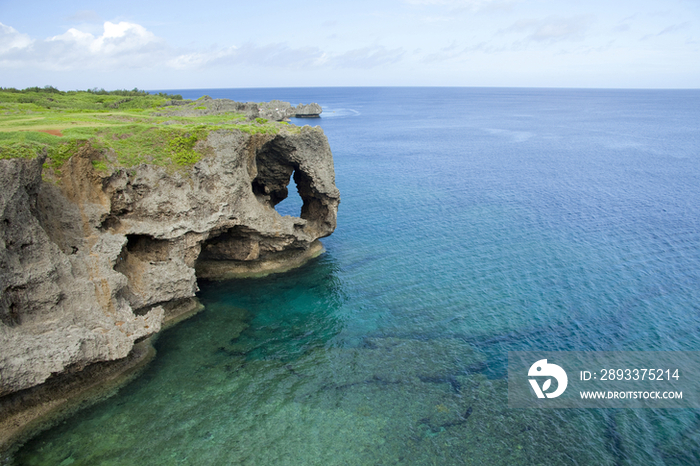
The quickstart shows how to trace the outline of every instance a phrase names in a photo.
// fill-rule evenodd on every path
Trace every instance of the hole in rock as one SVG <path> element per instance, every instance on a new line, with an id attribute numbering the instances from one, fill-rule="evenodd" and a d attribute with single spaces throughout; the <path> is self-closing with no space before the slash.
<path id="1" fill-rule="evenodd" d="M 287 216 L 300 217 L 302 209 L 303 201 L 299 193 L 294 177 L 296 174 L 296 170 L 290 178 L 290 182 L 287 186 L 287 197 L 274 206 L 276 211 L 283 216 Z"/>
<path id="2" fill-rule="evenodd" d="M 213 261 L 220 260 L 250 260 L 256 258 L 259 251 L 259 239 L 254 231 L 242 226 L 236 226 L 211 237 L 202 243 L 200 255 L 197 260 Z"/>
<path id="3" fill-rule="evenodd" d="M 1 309 L 0 310 L 0 321 L 9 327 L 12 327 L 20 324 L 20 313 L 17 304 L 11 301 L 6 311 Z"/>
<path id="4" fill-rule="evenodd" d="M 151 274 L 157 273 L 153 266 L 157 266 L 161 263 L 169 261 L 170 253 L 172 245 L 169 240 L 161 240 L 148 235 L 132 234 L 126 236 L 127 241 L 124 245 L 120 254 L 117 258 L 113 269 L 127 277 L 127 286 L 120 291 L 120 296 L 128 301 L 134 310 L 149 305 L 150 296 L 152 292 L 150 288 L 154 282 Z"/>
<path id="5" fill-rule="evenodd" d="M 303 213 L 304 196 L 306 192 L 305 187 L 310 182 L 310 178 L 304 177 L 297 163 L 289 160 L 289 155 L 294 152 L 294 148 L 288 145 L 282 140 L 276 138 L 266 143 L 256 151 L 255 161 L 257 169 L 257 174 L 251 185 L 254 194 L 259 200 L 274 208 L 282 215 L 298 217 Z"/>
<path id="6" fill-rule="evenodd" d="M 170 242 L 166 240 L 159 240 L 147 235 L 133 234 L 127 236 L 127 242 L 124 247 L 120 256 L 121 260 L 125 260 L 127 253 L 142 261 L 155 262 L 167 261 L 169 256 Z"/>

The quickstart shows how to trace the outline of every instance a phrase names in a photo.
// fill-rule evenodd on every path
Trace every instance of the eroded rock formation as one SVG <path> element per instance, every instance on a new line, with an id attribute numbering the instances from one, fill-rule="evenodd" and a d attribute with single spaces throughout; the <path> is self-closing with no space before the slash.
<path id="1" fill-rule="evenodd" d="M 295 107 L 288 102 L 276 100 L 261 103 L 249 102 L 238 102 L 228 99 L 213 99 L 207 95 L 195 101 L 187 100 L 174 100 L 167 102 L 163 112 L 157 114 L 163 116 L 197 116 L 223 114 L 227 112 L 243 114 L 249 119 L 260 118 L 277 121 L 286 120 L 293 117 L 306 118 L 319 117 L 322 112 L 322 107 L 317 103 L 305 104 L 299 104 Z"/>
<path id="2" fill-rule="evenodd" d="M 104 172 L 94 169 L 92 162 L 104 155 L 86 144 L 63 167 L 60 183 L 42 182 L 42 160 L 0 160 L 0 385 L 0 395 L 31 387 L 69 368 L 126 357 L 136 340 L 159 330 L 164 316 L 175 303 L 186 306 L 197 290 L 196 275 L 212 278 L 284 268 L 295 265 L 321 250 L 317 239 L 328 235 L 335 229 L 339 194 L 335 186 L 332 154 L 322 130 L 306 127 L 298 131 L 252 135 L 236 130 L 213 131 L 205 142 L 210 154 L 185 171 L 150 165 Z M 287 185 L 293 175 L 304 204 L 299 217 L 282 217 L 273 207 L 287 196 Z"/>

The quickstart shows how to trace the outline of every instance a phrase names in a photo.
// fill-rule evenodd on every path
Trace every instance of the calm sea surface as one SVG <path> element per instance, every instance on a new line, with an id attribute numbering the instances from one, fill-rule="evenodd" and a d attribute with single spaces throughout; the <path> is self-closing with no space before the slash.
<path id="1" fill-rule="evenodd" d="M 303 89 L 220 89 L 175 91 L 190 99 L 205 95 L 242 101 L 282 100 L 323 105 L 322 119 L 293 121 L 322 127 L 330 141 L 341 198 L 337 231 L 323 241 L 328 252 L 298 270 L 265 278 L 199 284 L 206 310 L 162 334 L 156 342 L 158 356 L 142 376 L 115 395 L 29 442 L 18 456 L 18 464 L 203 465 L 691 465 L 700 464 L 700 411 L 636 409 L 566 410 L 509 409 L 507 402 L 507 352 L 522 350 L 700 350 L 700 91 L 431 88 L 307 88 Z M 296 194 L 278 206 L 280 213 L 299 215 L 301 202 Z"/>

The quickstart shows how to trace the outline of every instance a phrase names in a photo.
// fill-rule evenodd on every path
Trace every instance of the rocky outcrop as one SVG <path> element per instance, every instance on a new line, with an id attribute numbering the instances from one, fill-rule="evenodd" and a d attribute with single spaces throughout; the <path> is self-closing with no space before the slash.
<path id="1" fill-rule="evenodd" d="M 306 118 L 320 117 L 323 108 L 317 103 L 305 104 L 298 104 L 295 108 L 288 102 L 273 100 L 269 102 L 258 103 L 250 102 L 244 103 L 226 99 L 215 99 L 205 96 L 195 101 L 185 100 L 179 101 L 175 100 L 167 102 L 162 113 L 156 113 L 161 116 L 185 116 L 190 117 L 195 116 L 214 115 L 230 113 L 237 113 L 245 115 L 249 119 L 262 118 L 275 121 L 282 121 L 293 117 Z"/>
<path id="2" fill-rule="evenodd" d="M 322 112 L 321 106 L 315 103 L 307 104 L 309 105 L 300 104 L 296 107 L 293 107 L 290 103 L 278 101 L 270 101 L 272 102 L 260 104 L 259 113 L 261 117 L 276 120 L 278 121 L 292 117 L 306 118 L 309 117 L 319 117 Z"/>
<path id="3" fill-rule="evenodd" d="M 312 103 L 307 105 L 299 104 L 294 110 L 294 116 L 298 118 L 312 118 L 319 117 L 322 112 L 322 109 L 320 105 L 315 103 Z"/>
<path id="4" fill-rule="evenodd" d="M 276 134 L 249 134 L 236 130 L 212 131 L 205 143 L 208 155 L 191 167 L 179 170 L 151 165 L 105 171 L 95 169 L 92 162 L 103 158 L 105 154 L 85 144 L 63 167 L 59 183 L 42 182 L 42 160 L 0 160 L 0 395 L 31 387 L 64 370 L 125 357 L 138 339 L 159 330 L 165 314 L 176 304 L 189 305 L 197 290 L 197 274 L 215 278 L 237 273 L 262 271 L 294 265 L 319 251 L 318 239 L 328 235 L 335 229 L 339 195 L 334 183 L 333 157 L 322 130 L 306 127 Z M 281 216 L 273 207 L 287 196 L 287 185 L 293 176 L 304 204 L 299 217 Z"/>

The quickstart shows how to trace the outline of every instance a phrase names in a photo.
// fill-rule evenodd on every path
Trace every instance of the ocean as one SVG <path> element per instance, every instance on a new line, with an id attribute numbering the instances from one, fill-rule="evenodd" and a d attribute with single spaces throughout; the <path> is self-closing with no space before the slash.
<path id="1" fill-rule="evenodd" d="M 323 241 L 327 252 L 298 269 L 264 278 L 199 283 L 204 312 L 163 332 L 156 341 L 157 357 L 141 376 L 111 397 L 29 441 L 17 455 L 17 464 L 210 465 L 700 465 L 700 409 L 509 409 L 507 369 L 509 351 L 700 351 L 700 91 L 461 88 L 284 88 L 175 90 L 188 99 L 205 95 L 242 101 L 279 100 L 323 105 L 322 118 L 293 120 L 295 124 L 321 125 L 330 142 L 341 199 L 337 231 Z M 291 196 L 277 207 L 281 214 L 299 215 L 300 197 L 290 188 Z"/>

